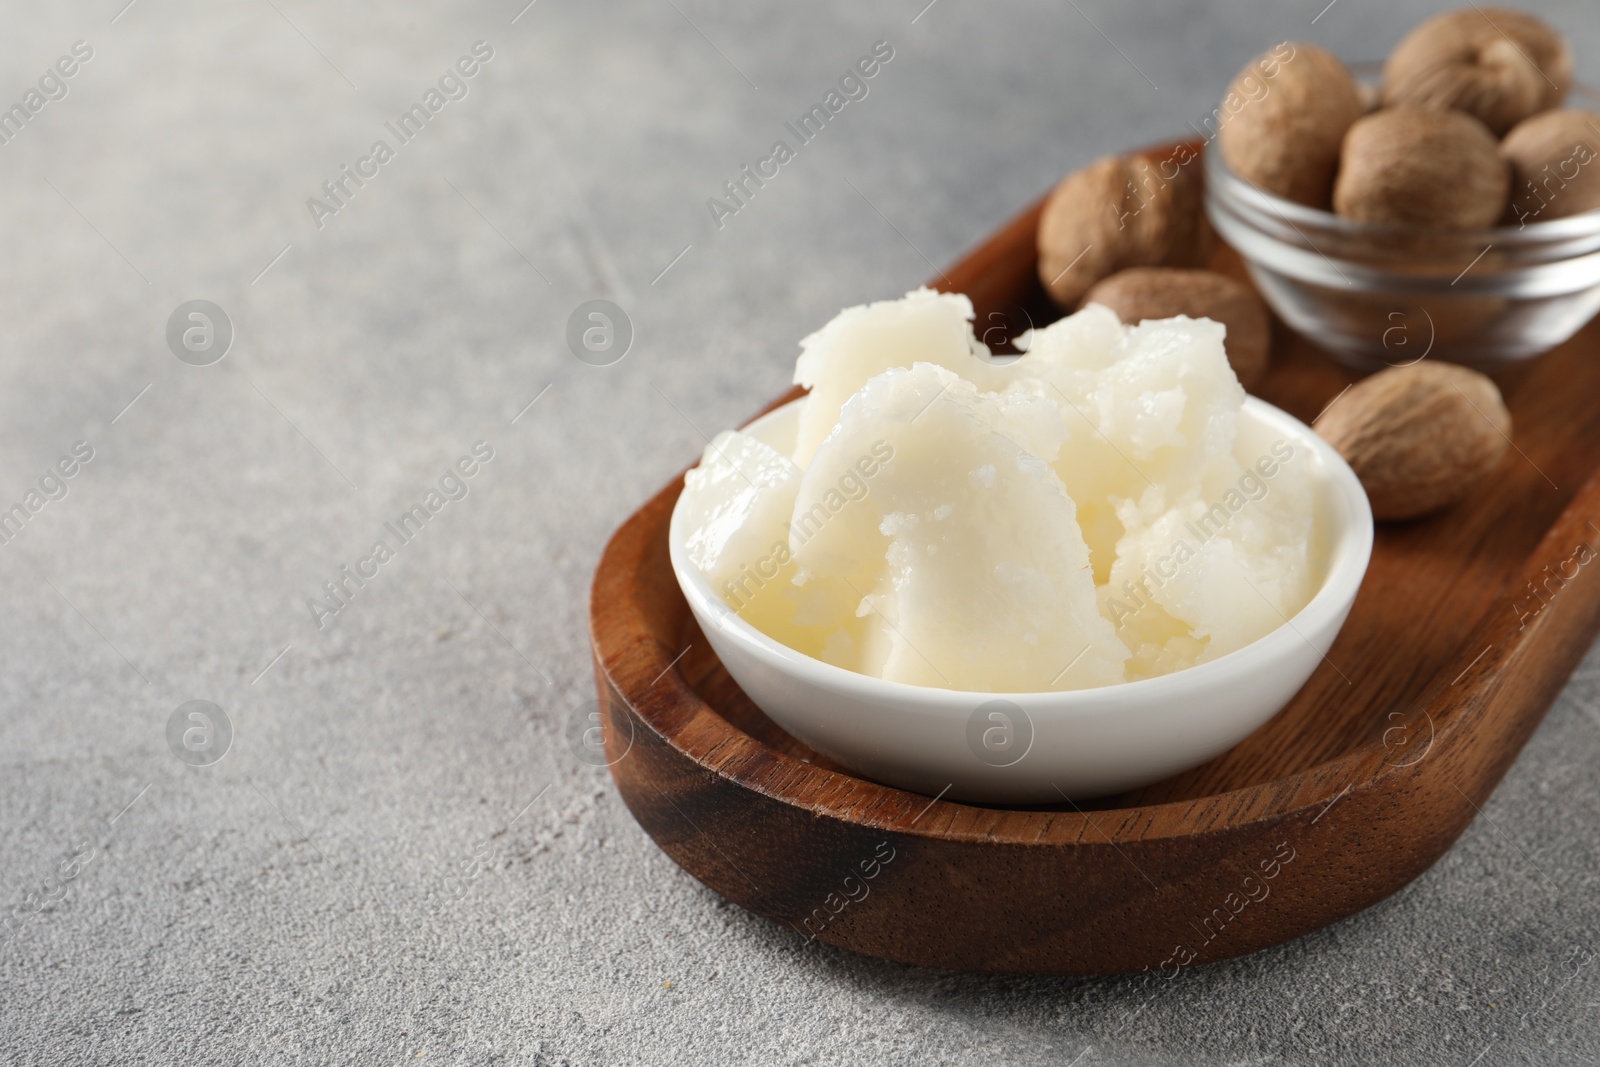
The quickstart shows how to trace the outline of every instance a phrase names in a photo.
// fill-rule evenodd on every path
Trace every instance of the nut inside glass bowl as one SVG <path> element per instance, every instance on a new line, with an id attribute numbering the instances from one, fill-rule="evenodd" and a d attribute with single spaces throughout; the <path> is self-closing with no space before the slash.
<path id="1" fill-rule="evenodd" d="M 1277 197 L 1233 173 L 1213 144 L 1205 154 L 1207 215 L 1220 236 L 1239 253 L 1266 301 L 1288 325 L 1345 363 L 1365 369 L 1408 363 L 1427 356 L 1491 370 L 1536 356 L 1566 341 L 1600 310 L 1600 210 L 1553 220 L 1469 232 L 1387 227 L 1358 222 Z M 1573 90 L 1574 104 L 1595 106 L 1600 92 L 1583 86 Z"/>

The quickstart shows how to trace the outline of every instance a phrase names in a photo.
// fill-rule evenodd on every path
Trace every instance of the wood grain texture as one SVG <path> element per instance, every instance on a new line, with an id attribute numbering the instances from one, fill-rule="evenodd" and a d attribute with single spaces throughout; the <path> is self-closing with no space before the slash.
<path id="1" fill-rule="evenodd" d="M 1236 747 L 1205 765 L 1152 786 L 1084 806 L 1017 810 L 935 800 L 863 780 L 826 762 L 766 719 L 724 672 L 694 624 L 668 565 L 666 530 L 682 478 L 667 486 L 618 529 L 602 557 L 591 592 L 592 641 L 615 783 L 639 823 L 678 864 L 719 893 L 806 936 L 891 960 L 966 970 L 1061 974 L 1163 972 L 1250 952 L 1334 922 L 1391 894 L 1435 862 L 1475 816 L 1600 629 L 1600 331 L 1592 324 L 1570 343 L 1500 381 L 1515 422 L 1514 443 L 1496 473 L 1465 503 L 1425 521 L 1379 527 L 1371 565 L 1349 620 L 1325 661 L 1287 708 Z M 1035 276 L 1035 204 L 953 268 L 937 285 L 972 295 L 980 316 L 1021 306 L 1040 324 L 1055 317 Z M 1278 326 L 1273 366 L 1257 393 L 1308 423 L 1356 376 Z M 1216 268 L 1244 278 L 1238 258 L 1221 249 Z"/>

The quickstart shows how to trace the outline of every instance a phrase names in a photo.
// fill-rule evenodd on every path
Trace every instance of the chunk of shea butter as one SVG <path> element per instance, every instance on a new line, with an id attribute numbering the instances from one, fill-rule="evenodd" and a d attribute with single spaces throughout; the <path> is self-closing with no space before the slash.
<path id="1" fill-rule="evenodd" d="M 789 534 L 799 582 L 840 579 L 856 595 L 855 613 L 869 625 L 855 669 L 899 682 L 969 691 L 997 692 L 1087 688 L 1122 681 L 1128 651 L 1099 611 L 1088 556 L 1071 499 L 1050 465 L 1063 437 L 1056 407 L 1041 396 L 983 394 L 971 383 L 937 365 L 919 363 L 874 376 L 842 407 L 837 425 L 817 449 L 801 481 Z M 880 457 L 871 478 L 860 478 L 862 457 Z M 839 489 L 859 482 L 865 489 L 851 498 Z"/>
<path id="2" fill-rule="evenodd" d="M 1182 318 L 1149 320 L 1129 329 L 1113 352 L 1113 361 L 1097 377 L 1088 412 L 1100 434 L 1124 451 L 1129 462 L 1107 466 L 1126 496 L 1140 497 L 1152 489 L 1168 493 L 1193 487 L 1231 453 L 1236 435 L 1237 417 L 1246 395 L 1227 361 L 1224 347 L 1225 327 L 1211 320 Z"/>
<path id="3" fill-rule="evenodd" d="M 1244 394 L 1225 357 L 1222 325 L 1208 320 L 1177 319 L 1149 321 L 1125 330 L 1104 307 L 1092 304 L 1079 313 L 1026 336 L 1027 353 L 1010 368 L 1023 379 L 1007 389 L 1040 391 L 1059 402 L 1067 436 L 1055 466 L 1076 503 L 1099 583 L 1107 582 L 1125 524 L 1120 512 L 1123 501 L 1138 501 L 1149 520 L 1167 511 L 1231 453 Z"/>
<path id="4" fill-rule="evenodd" d="M 1099 375 L 1091 415 L 1105 441 L 1124 457 L 1100 485 L 1076 487 L 1085 496 L 1103 490 L 1121 529 L 1104 583 L 1101 606 L 1133 653 L 1128 672 L 1134 678 L 1159 675 L 1220 657 L 1258 639 L 1298 612 L 1312 595 L 1308 555 L 1313 513 L 1308 459 L 1285 440 L 1240 440 L 1238 414 L 1245 398 L 1225 357 L 1221 324 L 1181 318 L 1145 322 L 1127 332 L 1112 364 Z"/>
<path id="5" fill-rule="evenodd" d="M 790 565 L 786 529 L 800 483 L 801 468 L 762 441 L 737 431 L 723 431 L 705 447 L 700 464 L 686 473 L 682 504 L 689 509 L 691 531 L 685 542 L 688 555 L 726 601 L 747 600 L 759 591 L 757 583 L 775 584 L 780 568 Z"/>
<path id="6" fill-rule="evenodd" d="M 915 362 L 935 363 L 990 389 L 982 374 L 991 368 L 988 350 L 972 333 L 973 307 L 966 295 L 938 293 L 923 287 L 898 300 L 880 301 L 843 310 L 824 327 L 803 339 L 794 374 L 795 383 L 810 388 L 810 398 L 800 420 L 794 460 L 803 467 L 836 424 L 843 404 L 871 378 L 893 368 L 908 368 Z"/>
<path id="7" fill-rule="evenodd" d="M 839 583 L 819 582 L 803 589 L 793 583 L 796 570 L 789 545 L 788 527 L 801 481 L 801 470 L 790 459 L 754 437 L 735 431 L 723 431 L 705 448 L 700 464 L 686 473 L 681 505 L 686 508 L 690 530 L 685 546 L 689 556 L 730 609 L 763 633 L 798 651 L 832 662 L 842 658 L 854 659 L 865 625 L 851 614 L 844 599 L 826 599 Z"/>
<path id="8" fill-rule="evenodd" d="M 1104 590 L 1102 607 L 1133 654 L 1128 667 L 1130 678 L 1155 676 L 1218 658 L 1251 643 L 1293 617 L 1314 594 L 1308 555 L 1313 533 L 1309 459 L 1302 449 L 1282 439 L 1238 444 L 1235 453 L 1215 460 L 1202 485 L 1181 494 L 1172 507 L 1149 519 L 1132 502 L 1123 506 L 1128 530 L 1119 543 L 1111 577 Z"/>

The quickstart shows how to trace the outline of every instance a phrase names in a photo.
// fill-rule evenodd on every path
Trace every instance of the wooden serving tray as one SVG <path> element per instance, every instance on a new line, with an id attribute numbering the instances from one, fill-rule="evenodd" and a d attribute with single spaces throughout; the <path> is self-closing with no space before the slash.
<path id="1" fill-rule="evenodd" d="M 1593 323 L 1567 345 L 1500 379 L 1514 419 L 1514 448 L 1474 497 L 1433 519 L 1379 527 L 1369 572 L 1347 623 L 1324 663 L 1288 707 L 1236 747 L 1205 765 L 1143 789 L 1083 805 L 1019 810 L 944 801 L 882 786 L 832 765 L 769 721 L 727 676 L 693 621 L 668 564 L 667 525 L 683 481 L 678 477 L 619 528 L 604 552 L 591 590 L 592 641 L 612 775 L 636 820 L 680 866 L 723 896 L 812 938 L 891 960 L 965 970 L 1053 974 L 1163 971 L 1248 953 L 1331 923 L 1394 893 L 1438 859 L 1476 815 L 1600 629 L 1600 330 Z M 1035 231 L 1042 201 L 1013 220 L 936 283 L 972 297 L 982 325 L 1021 306 L 1041 324 L 1056 317 L 1035 277 Z M 1257 393 L 1307 422 L 1357 376 L 1279 326 L 1273 369 Z M 1243 278 L 1238 258 L 1223 248 L 1216 266 Z"/>

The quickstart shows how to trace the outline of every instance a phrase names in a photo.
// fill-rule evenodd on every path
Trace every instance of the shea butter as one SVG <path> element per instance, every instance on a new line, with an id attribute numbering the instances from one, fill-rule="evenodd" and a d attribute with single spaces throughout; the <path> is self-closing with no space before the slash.
<path id="1" fill-rule="evenodd" d="M 687 553 L 731 610 L 774 640 L 835 666 L 898 682 L 976 692 L 1029 692 L 1099 687 L 1180 670 L 1239 649 L 1293 618 L 1313 594 L 1311 458 L 1287 441 L 1242 441 L 1238 425 L 1244 394 L 1227 361 L 1221 324 L 1182 317 L 1127 326 L 1098 304 L 1019 338 L 1020 357 L 995 359 L 972 333 L 973 306 L 964 296 L 922 291 L 847 310 L 803 341 L 795 381 L 807 387 L 792 448 L 733 431 L 718 435 L 685 480 L 683 505 L 694 518 Z"/>

